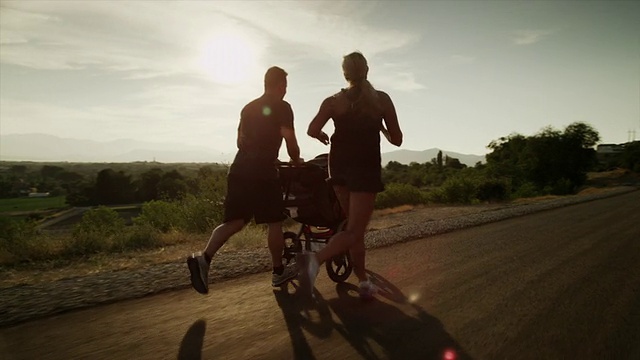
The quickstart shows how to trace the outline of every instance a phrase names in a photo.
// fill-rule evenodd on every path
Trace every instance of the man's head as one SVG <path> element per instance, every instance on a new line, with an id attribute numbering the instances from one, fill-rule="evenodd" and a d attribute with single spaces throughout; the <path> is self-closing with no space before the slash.
<path id="1" fill-rule="evenodd" d="M 265 74 L 264 82 L 265 92 L 271 94 L 279 96 L 282 99 L 286 93 L 287 85 L 287 74 L 282 68 L 275 66 L 269 68 Z"/>

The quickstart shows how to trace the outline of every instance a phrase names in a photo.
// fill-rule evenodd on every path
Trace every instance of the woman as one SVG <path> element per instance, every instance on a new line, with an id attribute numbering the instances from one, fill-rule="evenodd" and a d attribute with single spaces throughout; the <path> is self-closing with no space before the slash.
<path id="1" fill-rule="evenodd" d="M 347 212 L 348 222 L 346 228 L 331 239 L 325 248 L 316 253 L 307 253 L 300 256 L 301 284 L 311 293 L 320 265 L 335 256 L 350 251 L 355 273 L 359 281 L 360 296 L 367 299 L 373 295 L 374 290 L 365 271 L 365 254 L 364 235 L 373 210 L 376 194 L 384 189 L 381 176 L 380 131 L 391 144 L 401 146 L 403 136 L 397 120 L 397 115 L 392 101 L 386 93 L 376 90 L 367 79 L 368 67 L 365 57 L 357 51 L 343 57 L 342 69 L 349 87 L 323 101 L 318 113 L 309 125 L 307 134 L 325 144 L 331 143 L 329 158 L 329 169 L 330 181 L 343 209 Z M 321 130 L 330 118 L 334 121 L 335 130 L 330 142 L 328 135 Z"/>

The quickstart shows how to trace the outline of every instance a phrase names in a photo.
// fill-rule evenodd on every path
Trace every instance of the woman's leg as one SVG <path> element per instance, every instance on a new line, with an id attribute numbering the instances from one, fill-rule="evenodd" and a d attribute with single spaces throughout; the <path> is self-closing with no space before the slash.
<path id="1" fill-rule="evenodd" d="M 348 221 L 346 229 L 333 236 L 326 246 L 315 255 L 319 265 L 335 256 L 340 255 L 355 245 L 358 256 L 362 256 L 361 261 L 357 260 L 362 267 L 360 273 L 364 274 L 364 235 L 373 211 L 376 193 L 351 192 L 348 197 L 349 204 L 348 211 Z"/>
<path id="2" fill-rule="evenodd" d="M 365 255 L 364 234 L 363 232 L 362 237 L 358 238 L 351 248 L 349 249 L 353 266 L 354 272 L 359 281 L 366 281 L 367 279 L 365 264 Z M 350 199 L 350 192 L 346 186 L 334 186 L 334 191 L 338 199 L 343 210 L 348 214 Z"/>
<path id="3" fill-rule="evenodd" d="M 374 208 L 375 199 L 376 193 L 353 192 L 355 193 L 351 193 L 351 201 L 360 208 L 353 210 L 357 213 L 358 222 L 351 227 L 350 228 L 351 222 L 350 220 L 347 228 L 353 231 L 355 236 L 355 241 L 349 250 L 353 265 L 354 273 L 359 281 L 366 281 L 368 278 L 366 273 L 365 260 L 365 249 L 364 236 Z"/>

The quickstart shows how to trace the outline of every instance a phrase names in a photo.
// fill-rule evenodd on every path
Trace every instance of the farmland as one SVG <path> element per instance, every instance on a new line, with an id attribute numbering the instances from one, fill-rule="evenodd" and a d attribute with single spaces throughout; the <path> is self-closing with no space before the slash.
<path id="1" fill-rule="evenodd" d="M 56 196 L 54 197 L 30 198 L 26 197 L 16 198 L 0 199 L 0 215 L 7 215 L 41 211 L 57 209 L 62 209 L 68 207 L 65 201 L 65 196 Z"/>

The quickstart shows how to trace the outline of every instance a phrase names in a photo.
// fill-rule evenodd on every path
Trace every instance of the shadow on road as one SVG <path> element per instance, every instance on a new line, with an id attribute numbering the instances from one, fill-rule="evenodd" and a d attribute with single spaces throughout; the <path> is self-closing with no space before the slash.
<path id="1" fill-rule="evenodd" d="M 316 359 L 304 333 L 303 329 L 319 338 L 328 338 L 334 329 L 347 340 L 352 347 L 365 359 L 428 359 L 449 360 L 472 359 L 446 331 L 442 323 L 419 306 L 411 303 L 405 295 L 395 286 L 378 274 L 369 271 L 370 277 L 379 290 L 377 297 L 370 301 L 364 302 L 358 297 L 358 286 L 342 282 L 336 285 L 338 297 L 326 301 L 316 290 L 313 298 L 300 293 L 294 283 L 289 283 L 288 287 L 274 291 L 274 295 L 283 314 L 290 335 L 295 359 Z M 332 318 L 332 310 L 336 317 Z M 383 298 L 389 301 L 378 300 Z"/>
<path id="2" fill-rule="evenodd" d="M 330 310 L 327 303 L 317 291 L 314 293 L 315 300 L 301 294 L 294 282 L 290 282 L 288 286 L 277 290 L 273 290 L 277 302 L 283 313 L 284 317 L 291 339 L 294 355 L 294 359 L 316 359 L 312 351 L 303 332 L 303 328 L 318 338 L 327 338 L 331 333 L 334 325 L 331 316 Z"/>
<path id="3" fill-rule="evenodd" d="M 364 359 L 445 359 L 449 360 L 458 359 L 471 359 L 461 347 L 446 331 L 441 322 L 418 306 L 410 303 L 406 296 L 396 287 L 381 276 L 369 271 L 373 283 L 379 288 L 378 297 L 382 297 L 403 307 L 407 308 L 406 311 L 387 302 L 376 299 L 364 302 L 358 297 L 358 287 L 352 284 L 344 283 L 335 285 L 338 297 L 328 301 L 330 307 L 339 319 L 339 323 L 334 324 L 336 329 L 354 348 Z M 415 315 L 410 314 L 415 311 Z"/>
<path id="4" fill-rule="evenodd" d="M 186 333 L 181 342 L 177 358 L 179 360 L 198 360 L 202 358 L 202 353 L 203 343 L 206 327 L 206 320 L 200 319 L 192 324 Z"/>

